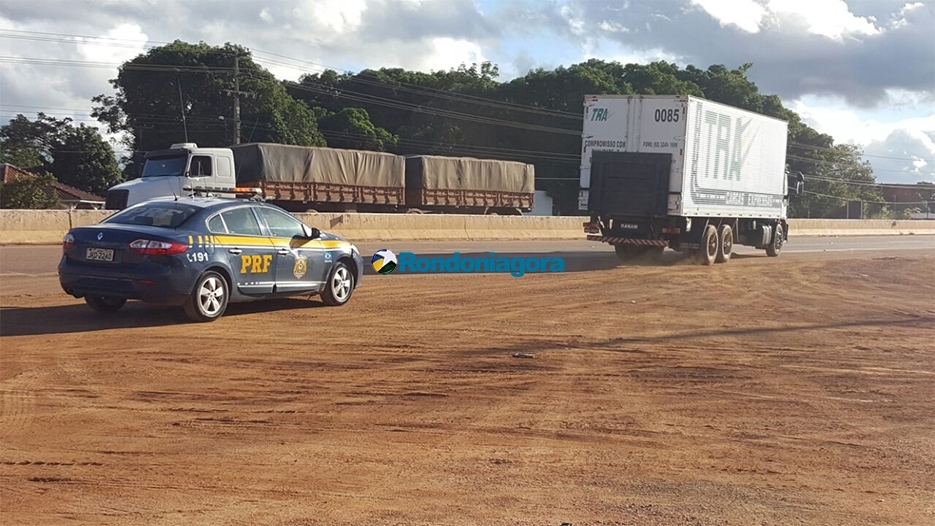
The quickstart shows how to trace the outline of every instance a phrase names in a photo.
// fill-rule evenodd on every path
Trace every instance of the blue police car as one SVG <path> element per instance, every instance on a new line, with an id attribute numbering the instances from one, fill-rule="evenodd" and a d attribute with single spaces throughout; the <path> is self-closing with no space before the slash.
<path id="1" fill-rule="evenodd" d="M 116 312 L 130 299 L 156 304 L 181 306 L 191 319 L 202 322 L 213 321 L 223 315 L 229 303 L 299 295 L 319 295 L 326 305 L 341 306 L 349 301 L 363 274 L 363 261 L 356 247 L 341 237 L 310 227 L 279 207 L 256 200 L 201 197 L 169 197 L 149 200 L 118 212 L 96 225 L 69 229 L 63 240 L 63 255 L 59 267 L 60 284 L 66 293 L 84 300 L 97 312 Z"/>

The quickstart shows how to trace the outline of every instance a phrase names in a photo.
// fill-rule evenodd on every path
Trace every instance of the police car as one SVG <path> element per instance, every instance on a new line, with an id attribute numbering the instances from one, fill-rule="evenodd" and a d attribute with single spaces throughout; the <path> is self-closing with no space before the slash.
<path id="1" fill-rule="evenodd" d="M 63 240 L 63 256 L 59 265 L 60 284 L 67 294 L 84 299 L 92 310 L 108 313 L 117 311 L 130 299 L 156 304 L 181 306 L 191 319 L 202 322 L 213 321 L 223 315 L 229 303 L 299 295 L 318 295 L 327 306 L 341 306 L 349 301 L 363 274 L 363 261 L 356 247 L 341 237 L 310 227 L 279 207 L 256 200 L 207 197 L 169 197 L 149 200 L 118 212 L 96 225 L 69 229 Z"/>

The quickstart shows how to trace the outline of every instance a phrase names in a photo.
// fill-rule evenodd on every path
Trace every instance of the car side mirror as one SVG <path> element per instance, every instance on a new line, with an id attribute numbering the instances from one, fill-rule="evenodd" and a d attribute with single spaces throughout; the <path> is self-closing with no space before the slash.
<path id="1" fill-rule="evenodd" d="M 303 231 L 305 239 L 318 239 L 321 235 L 321 231 L 317 228 L 313 227 L 309 227 L 308 225 L 303 224 Z"/>

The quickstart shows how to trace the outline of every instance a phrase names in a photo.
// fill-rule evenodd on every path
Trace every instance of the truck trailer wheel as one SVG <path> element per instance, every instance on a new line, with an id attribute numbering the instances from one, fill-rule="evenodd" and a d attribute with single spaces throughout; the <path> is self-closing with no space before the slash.
<path id="1" fill-rule="evenodd" d="M 716 263 L 726 263 L 730 259 L 732 252 L 733 236 L 731 226 L 724 224 L 718 228 L 718 249 L 716 257 Z"/>
<path id="2" fill-rule="evenodd" d="M 784 234 L 783 225 L 780 223 L 775 223 L 774 236 L 772 241 L 766 248 L 766 252 L 769 257 L 776 257 L 780 254 L 784 241 Z"/>
<path id="3" fill-rule="evenodd" d="M 703 233 L 700 246 L 697 253 L 700 263 L 704 265 L 711 265 L 715 262 L 720 251 L 720 245 L 717 227 L 711 225 L 707 225 Z"/>

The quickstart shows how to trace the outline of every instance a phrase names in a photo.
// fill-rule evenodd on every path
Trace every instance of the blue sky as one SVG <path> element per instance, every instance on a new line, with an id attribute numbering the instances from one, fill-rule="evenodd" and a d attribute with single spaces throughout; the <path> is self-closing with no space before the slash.
<path id="1" fill-rule="evenodd" d="M 550 69 L 594 58 L 643 63 L 660 59 L 705 68 L 715 63 L 734 68 L 747 61 L 755 64 L 748 74 L 763 93 L 775 94 L 819 131 L 832 135 L 837 142 L 861 145 L 880 182 L 935 181 L 935 2 L 880 0 L 297 0 L 110 1 L 4 0 L 0 21 L 0 121 L 45 108 L 51 114 L 94 124 L 89 115 L 91 96 L 112 92 L 107 80 L 115 76 L 116 68 L 38 64 L 34 58 L 120 64 L 151 46 L 176 39 L 222 44 L 228 41 L 298 59 L 291 67 L 275 64 L 266 65 L 277 77 L 294 79 L 311 68 L 310 62 L 353 72 L 363 68 L 398 67 L 421 70 L 448 69 L 486 59 L 500 66 L 502 82 L 537 67 Z M 106 38 L 98 41 L 43 35 L 28 32 Z"/>

